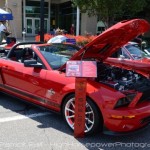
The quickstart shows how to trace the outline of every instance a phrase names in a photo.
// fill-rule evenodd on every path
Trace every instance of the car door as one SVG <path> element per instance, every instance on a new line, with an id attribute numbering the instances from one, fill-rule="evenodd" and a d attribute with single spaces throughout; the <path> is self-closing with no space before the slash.
<path id="1" fill-rule="evenodd" d="M 8 58 L 10 59 L 4 59 L 3 64 L 4 64 L 1 70 L 3 78 L 4 85 L 5 89 L 11 90 L 11 91 L 20 95 L 24 98 L 28 100 L 30 100 L 34 102 L 44 104 L 45 94 L 45 90 L 44 86 L 46 73 L 47 71 L 46 69 L 30 67 L 25 67 L 23 62 L 21 61 L 16 61 L 16 59 L 12 59 L 12 57 Z M 26 57 L 26 58 L 31 59 L 30 57 Z"/>
<path id="2" fill-rule="evenodd" d="M 38 102 L 36 103 L 40 103 L 45 104 L 45 96 L 46 92 L 45 87 L 46 80 L 45 78 L 47 70 L 45 69 L 36 68 L 32 67 L 24 67 L 23 70 L 23 83 L 22 90 L 25 91 L 25 92 L 32 100 Z"/>
<path id="3" fill-rule="evenodd" d="M 5 59 L 3 59 L 3 64 L 1 68 L 1 73 L 3 78 L 4 88 L 10 90 L 15 91 L 13 92 L 18 92 L 20 88 L 20 91 L 23 84 L 23 64 L 20 63 L 16 61 Z"/>
<path id="4" fill-rule="evenodd" d="M 46 79 L 45 79 L 47 71 L 44 66 L 44 65 L 41 60 L 40 61 L 40 64 L 43 65 L 43 68 L 39 68 L 34 66 L 26 67 L 24 64 L 25 61 L 34 60 L 34 62 L 35 62 L 39 63 L 37 60 L 39 60 L 40 58 L 38 56 L 31 48 L 26 48 L 28 49 L 23 49 L 25 50 L 24 53 L 21 63 L 23 64 L 23 84 L 21 88 L 24 92 L 26 96 L 30 97 L 31 100 L 36 102 L 37 103 L 45 104 L 45 96 L 46 92 L 45 87 Z M 35 58 L 36 55 L 36 59 Z"/>

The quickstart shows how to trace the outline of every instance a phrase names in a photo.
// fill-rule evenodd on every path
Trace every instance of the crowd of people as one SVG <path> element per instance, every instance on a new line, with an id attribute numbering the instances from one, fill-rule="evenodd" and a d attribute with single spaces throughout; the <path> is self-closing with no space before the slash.
<path id="1" fill-rule="evenodd" d="M 69 30 L 69 32 L 63 29 L 61 29 L 58 27 L 57 29 L 53 28 L 51 28 L 50 33 L 51 35 L 55 35 L 68 34 L 66 33 L 73 35 L 75 35 L 75 29 L 74 24 L 72 24 Z"/>

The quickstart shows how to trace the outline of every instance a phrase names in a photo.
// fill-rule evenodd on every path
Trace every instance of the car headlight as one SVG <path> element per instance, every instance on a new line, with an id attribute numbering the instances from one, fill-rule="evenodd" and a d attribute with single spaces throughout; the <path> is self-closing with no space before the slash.
<path id="1" fill-rule="evenodd" d="M 120 98 L 115 105 L 114 109 L 115 108 L 117 108 L 127 106 L 130 104 L 137 94 L 135 93 L 129 93 L 124 95 L 126 95 L 126 97 Z"/>
<path id="2" fill-rule="evenodd" d="M 117 108 L 127 106 L 130 104 L 130 100 L 125 97 L 121 98 L 117 101 L 117 102 L 115 106 L 115 108 Z"/>

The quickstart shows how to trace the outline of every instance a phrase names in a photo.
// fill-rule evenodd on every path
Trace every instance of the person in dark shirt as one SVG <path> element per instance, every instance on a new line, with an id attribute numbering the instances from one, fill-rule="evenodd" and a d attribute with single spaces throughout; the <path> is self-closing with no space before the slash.
<path id="1" fill-rule="evenodd" d="M 70 30 L 70 34 L 73 35 L 75 34 L 75 31 L 74 24 L 72 24 Z"/>

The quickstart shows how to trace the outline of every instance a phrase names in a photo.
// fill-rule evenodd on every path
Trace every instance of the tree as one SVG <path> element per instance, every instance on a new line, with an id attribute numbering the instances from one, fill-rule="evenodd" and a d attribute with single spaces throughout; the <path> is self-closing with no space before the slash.
<path id="1" fill-rule="evenodd" d="M 136 13 L 142 11 L 145 6 L 146 6 L 147 2 L 147 0 L 112 0 L 72 0 L 73 4 L 76 6 L 78 6 L 81 12 L 86 13 L 90 16 L 96 15 L 101 20 L 102 20 L 107 23 L 108 27 L 114 24 L 114 19 L 119 18 L 120 18 L 123 16 L 128 15 L 132 16 Z"/>

